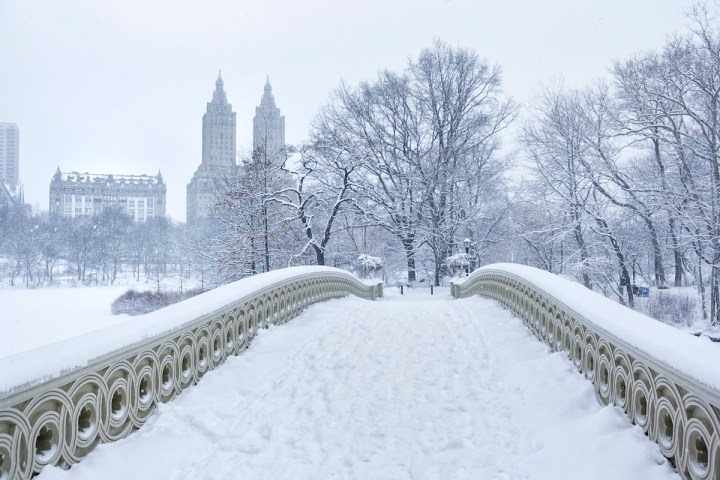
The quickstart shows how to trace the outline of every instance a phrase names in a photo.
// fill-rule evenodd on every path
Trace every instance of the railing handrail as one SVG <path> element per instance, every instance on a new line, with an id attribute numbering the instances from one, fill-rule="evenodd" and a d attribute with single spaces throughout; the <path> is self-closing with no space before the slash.
<path id="1" fill-rule="evenodd" d="M 538 338 L 548 344 L 553 350 L 566 351 L 578 370 L 593 382 L 598 399 L 605 404 L 614 404 L 624 409 L 634 423 L 638 424 L 652 440 L 658 443 L 663 454 L 674 461 L 679 473 L 687 479 L 711 479 L 720 477 L 720 368 L 720 350 L 717 346 L 633 311 L 576 283 L 535 268 L 516 264 L 494 264 L 477 270 L 464 279 L 455 279 L 451 286 L 453 298 L 462 298 L 478 294 L 497 300 L 519 317 Z M 637 323 L 647 330 L 643 339 L 638 325 L 622 328 L 622 324 L 607 315 L 623 314 L 622 321 Z M 652 338 L 653 333 L 664 336 L 660 342 Z M 600 306 L 603 312 L 595 311 Z"/>
<path id="2" fill-rule="evenodd" d="M 592 295 L 595 300 L 614 310 L 622 310 L 628 320 L 647 322 L 648 327 L 672 336 L 673 342 L 683 342 L 681 347 L 692 347 L 687 349 L 678 348 L 677 343 L 673 344 L 673 350 L 680 350 L 691 357 L 688 361 L 699 368 L 689 372 L 677 367 L 675 362 L 661 356 L 667 351 L 656 348 L 652 352 L 644 345 L 631 344 L 618 333 L 614 333 L 607 325 L 598 324 L 580 305 L 567 298 L 571 295 L 560 295 L 545 288 L 534 284 L 518 272 L 511 272 L 494 265 L 480 268 L 464 279 L 455 280 L 454 284 L 463 289 L 471 289 L 471 283 L 475 281 L 483 274 L 493 273 L 505 275 L 530 286 L 557 305 L 582 318 L 604 335 L 626 348 L 634 351 L 636 355 L 656 364 L 658 368 L 682 377 L 689 377 L 688 381 L 716 396 L 720 402 L 720 368 L 704 368 L 714 356 L 720 366 L 720 349 L 717 345 L 651 318 L 592 291 L 577 283 L 544 271 L 522 265 L 507 264 L 512 268 L 525 268 L 539 270 L 535 273 L 552 275 L 557 283 L 576 291 L 581 291 L 583 295 Z M 652 336 L 646 333 L 645 338 L 649 340 Z M 697 370 L 702 370 L 703 374 L 699 375 Z"/>
<path id="3" fill-rule="evenodd" d="M 169 400 L 223 362 L 228 356 L 238 354 L 250 344 L 258 329 L 270 323 L 283 323 L 296 316 L 307 306 L 321 301 L 351 294 L 372 300 L 382 296 L 382 281 L 363 281 L 346 271 L 330 267 L 293 267 L 241 280 L 157 311 L 90 333 L 0 359 L 0 478 L 29 478 L 48 464 L 68 466 L 79 461 L 97 444 L 122 438 L 143 424 L 158 403 Z M 81 353 L 71 351 L 70 345 L 83 345 Z M 117 340 L 112 334 L 130 330 Z"/>
<path id="4" fill-rule="evenodd" d="M 226 310 L 251 298 L 288 285 L 300 278 L 310 279 L 317 278 L 329 273 L 363 282 L 347 271 L 331 267 L 310 267 L 298 266 L 256 275 L 211 290 L 156 311 L 130 318 L 126 321 L 26 351 L 0 358 L 0 372 L 4 372 L 0 378 L 0 408 L 8 403 L 8 398 L 15 398 L 38 384 L 43 384 L 87 369 L 113 358 L 158 342 L 176 335 L 177 331 L 193 327 Z M 228 297 L 236 295 L 234 299 L 224 301 L 208 312 L 198 314 L 197 309 L 188 311 L 188 307 L 199 305 L 201 310 L 208 302 L 207 296 Z M 67 345 L 83 345 L 91 347 L 85 356 L 75 351 L 68 354 Z M 119 341 L 110 338 L 117 332 L 125 332 L 131 330 L 129 337 L 137 337 L 127 341 Z M 66 368 L 58 367 L 67 363 L 58 357 L 58 351 L 71 357 L 70 362 L 79 364 Z M 107 348 L 98 348 L 97 341 L 106 340 Z M 153 324 L 154 319 L 165 319 L 173 315 L 171 322 L 163 321 Z M 42 363 L 25 361 L 32 358 L 46 360 Z M 21 379 L 13 382 L 7 379 Z"/>

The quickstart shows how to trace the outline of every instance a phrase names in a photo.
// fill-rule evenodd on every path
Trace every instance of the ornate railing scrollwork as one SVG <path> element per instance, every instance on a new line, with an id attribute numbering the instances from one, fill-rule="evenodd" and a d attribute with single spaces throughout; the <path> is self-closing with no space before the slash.
<path id="1" fill-rule="evenodd" d="M 536 337 L 547 344 L 553 351 L 565 351 L 578 371 L 594 384 L 597 397 L 602 404 L 613 404 L 623 409 L 632 421 L 658 444 L 663 455 L 671 460 L 683 478 L 698 480 L 720 480 L 720 348 L 654 321 L 586 289 L 572 282 L 534 268 L 511 264 L 498 264 L 484 267 L 451 284 L 451 293 L 456 299 L 479 295 L 496 300 L 524 322 Z M 622 328 L 613 328 L 613 322 L 598 322 L 599 317 L 588 313 L 588 298 L 593 308 L 602 310 L 606 307 L 615 314 L 622 308 L 630 321 L 639 321 L 648 326 L 647 336 L 652 336 L 654 329 L 659 329 L 664 339 L 673 338 L 683 345 L 666 345 L 667 349 L 687 347 L 692 341 L 691 350 L 682 352 L 685 363 L 678 365 L 648 348 L 641 342 L 628 342 Z"/>
<path id="2" fill-rule="evenodd" d="M 198 382 L 204 374 L 222 364 L 228 356 L 239 354 L 247 348 L 259 329 L 271 324 L 281 324 L 300 314 L 309 305 L 331 299 L 352 295 L 373 300 L 382 296 L 382 283 L 369 284 L 342 270 L 325 267 L 297 267 L 242 280 L 224 288 L 231 293 L 236 290 L 244 293 L 229 301 L 209 306 L 214 310 L 198 318 L 178 318 L 177 327 L 96 358 L 87 358 L 85 365 L 54 375 L 39 375 L 24 383 L 1 389 L 0 394 L 0 480 L 29 479 L 47 465 L 66 467 L 78 462 L 99 443 L 114 441 L 124 437 L 144 424 L 159 403 L 171 400 L 186 388 Z M 52 345 L 32 351 L 40 358 L 46 357 L 49 364 L 54 362 Z M 17 360 L 12 357 L 0 358 L 0 374 L 11 369 Z M 208 300 L 201 295 L 182 303 L 203 307 Z M 142 318 L 137 318 L 131 325 L 142 324 Z"/>

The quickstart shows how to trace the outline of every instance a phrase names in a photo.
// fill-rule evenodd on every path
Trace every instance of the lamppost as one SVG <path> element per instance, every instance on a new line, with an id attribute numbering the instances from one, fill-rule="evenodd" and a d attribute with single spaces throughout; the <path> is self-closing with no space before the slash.
<path id="1" fill-rule="evenodd" d="M 471 242 L 470 238 L 465 238 L 463 241 L 465 247 L 466 259 L 466 277 L 469 276 L 469 267 L 470 263 L 469 250 Z"/>

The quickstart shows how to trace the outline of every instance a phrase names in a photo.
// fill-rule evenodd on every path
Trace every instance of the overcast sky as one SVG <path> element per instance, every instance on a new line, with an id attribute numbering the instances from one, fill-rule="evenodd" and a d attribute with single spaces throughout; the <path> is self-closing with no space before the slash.
<path id="1" fill-rule="evenodd" d="M 175 221 L 185 221 L 185 188 L 201 161 L 202 116 L 211 97 L 218 71 L 222 70 L 227 96 L 237 114 L 238 149 L 247 150 L 251 141 L 253 108 L 259 104 L 265 79 L 269 74 L 277 105 L 286 119 L 286 142 L 295 144 L 305 140 L 311 119 L 342 78 L 351 83 L 373 78 L 381 68 L 399 70 L 437 37 L 455 46 L 471 47 L 503 67 L 505 90 L 522 103 L 530 99 L 540 83 L 561 76 L 567 85 L 580 87 L 605 74 L 613 62 L 646 50 L 659 48 L 668 36 L 686 29 L 684 13 L 695 1 L 685 0 L 369 0 L 350 2 L 339 0 L 207 0 L 203 1 L 97 0 L 0 0 L 0 122 L 15 122 L 20 128 L 20 175 L 28 203 L 47 211 L 49 182 L 55 170 L 99 173 L 156 174 L 160 169 L 167 183 L 168 212 Z"/>

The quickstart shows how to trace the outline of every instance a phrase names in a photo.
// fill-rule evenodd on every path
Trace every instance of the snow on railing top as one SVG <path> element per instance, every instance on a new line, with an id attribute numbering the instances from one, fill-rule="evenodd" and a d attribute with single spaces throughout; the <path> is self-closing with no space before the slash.
<path id="1" fill-rule="evenodd" d="M 712 389 L 720 392 L 720 347 L 705 338 L 697 337 L 644 315 L 590 290 L 578 283 L 530 266 L 503 263 L 485 266 L 471 273 L 468 277 L 457 280 L 453 283 L 462 289 L 464 285 L 469 286 L 482 275 L 494 271 L 511 275 L 531 283 L 536 289 L 572 310 L 601 330 L 626 345 L 671 369 L 677 370 Z"/>
<path id="2" fill-rule="evenodd" d="M 241 302 L 248 297 L 303 277 L 329 274 L 361 281 L 347 271 L 331 267 L 300 266 L 277 270 L 247 278 L 217 288 L 164 308 L 108 327 L 31 350 L 0 358 L 0 402 L 5 394 L 56 378 L 60 375 L 85 366 L 97 360 L 106 359 L 153 339 L 162 340 L 163 335 L 172 335 L 176 331 L 204 321 L 232 304 Z M 59 316 L 72 316 L 72 311 L 59 312 Z"/>

